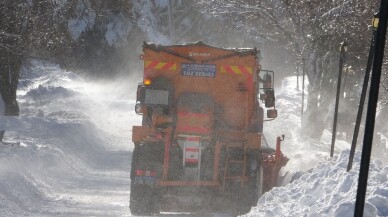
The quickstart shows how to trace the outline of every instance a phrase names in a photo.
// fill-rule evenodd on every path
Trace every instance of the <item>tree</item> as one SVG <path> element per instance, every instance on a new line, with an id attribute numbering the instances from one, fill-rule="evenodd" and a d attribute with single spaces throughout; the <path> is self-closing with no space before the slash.
<path id="1" fill-rule="evenodd" d="M 338 60 L 339 54 L 338 49 L 340 42 L 347 38 L 349 42 L 347 58 L 347 67 L 351 67 L 355 78 L 360 77 L 365 67 L 371 34 L 369 24 L 377 2 L 356 0 L 352 1 L 344 0 L 330 1 L 269 0 L 259 1 L 227 0 L 229 1 L 202 1 L 198 3 L 210 14 L 221 17 L 233 28 L 237 28 L 242 32 L 247 32 L 253 37 L 259 37 L 265 42 L 262 44 L 274 44 L 288 52 L 288 58 L 293 62 L 296 69 L 300 68 L 301 59 L 305 59 L 309 84 L 308 90 L 309 92 L 307 108 L 303 116 L 302 132 L 312 137 L 319 139 L 331 120 L 331 110 L 335 96 L 334 91 L 336 84 L 336 76 L 338 72 Z M 346 85 L 351 87 L 360 83 L 360 79 L 349 79 Z M 285 61 L 281 58 L 272 56 L 278 65 Z M 351 100 L 348 94 L 344 101 L 348 104 Z M 347 121 L 339 122 L 339 124 L 347 125 Z"/>
<path id="2" fill-rule="evenodd" d="M 30 23 L 26 13 L 28 10 L 28 6 L 27 2 L 20 0 L 16 1 L 12 0 L 5 0 L 0 3 L 0 49 L 0 93 L 4 103 L 4 115 L 9 116 L 19 116 L 19 107 L 16 98 L 16 92 L 18 83 L 20 67 L 21 67 L 23 55 L 25 54 L 25 49 L 30 29 Z M 4 135 L 4 131 L 0 131 L 0 141 L 2 141 Z"/>

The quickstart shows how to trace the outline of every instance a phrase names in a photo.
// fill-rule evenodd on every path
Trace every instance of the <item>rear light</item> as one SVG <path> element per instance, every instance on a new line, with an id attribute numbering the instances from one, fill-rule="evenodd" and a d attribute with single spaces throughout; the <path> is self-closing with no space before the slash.
<path id="1" fill-rule="evenodd" d="M 157 177 L 157 175 L 156 171 L 142 170 L 136 170 L 136 176 L 141 177 L 141 176 L 150 177 Z"/>
<path id="2" fill-rule="evenodd" d="M 136 170 L 136 176 L 144 176 L 145 172 L 145 170 Z"/>
<path id="3" fill-rule="evenodd" d="M 151 79 L 144 79 L 144 82 L 143 80 L 144 85 L 147 85 L 145 86 L 151 85 L 152 82 Z"/>

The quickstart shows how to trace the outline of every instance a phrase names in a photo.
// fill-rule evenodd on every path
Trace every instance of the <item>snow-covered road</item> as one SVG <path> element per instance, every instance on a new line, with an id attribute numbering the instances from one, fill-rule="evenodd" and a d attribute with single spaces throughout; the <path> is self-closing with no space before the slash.
<path id="1" fill-rule="evenodd" d="M 33 61 L 32 67 L 23 71 L 19 94 L 21 113 L 12 126 L 8 126 L 12 130 L 6 132 L 4 140 L 10 144 L 0 146 L 0 216 L 131 216 L 128 207 L 130 182 L 129 175 L 132 145 L 130 136 L 131 126 L 140 119 L 132 111 L 134 106 L 129 99 L 132 95 L 128 93 L 125 99 L 119 90 L 128 91 L 119 83 L 107 85 L 86 82 L 79 78 L 74 73 L 63 71 L 54 65 Z M 20 145 L 14 143 L 20 141 Z"/>
<path id="2" fill-rule="evenodd" d="M 134 102 L 137 79 L 123 78 L 108 82 L 89 82 L 80 78 L 73 73 L 64 71 L 55 65 L 34 60 L 23 71 L 18 93 L 21 111 L 20 117 L 16 118 L 0 119 L 0 127 L 11 129 L 5 135 L 5 145 L 0 145 L 0 217 L 21 216 L 131 216 L 128 206 L 130 191 L 130 164 L 133 146 L 131 142 L 131 130 L 133 125 L 142 123 L 140 117 L 134 113 Z M 342 216 L 345 212 L 351 214 L 357 178 L 357 171 L 347 174 L 343 172 L 346 159 L 337 158 L 327 159 L 330 134 L 326 131 L 322 141 L 313 141 L 299 137 L 300 119 L 296 112 L 300 110 L 300 103 L 295 100 L 301 93 L 290 88 L 293 84 L 293 79 L 286 79 L 282 89 L 277 97 L 279 117 L 276 121 L 266 123 L 266 132 L 269 142 L 282 134 L 286 135 L 283 151 L 291 158 L 286 170 L 301 177 L 292 183 L 280 188 L 276 188 L 264 196 L 248 216 Z M 377 161 L 371 165 L 372 178 L 368 200 L 368 213 L 372 216 L 388 216 L 388 168 Z M 346 156 L 348 144 L 342 141 L 337 142 L 336 156 Z M 183 214 L 165 214 L 162 216 L 191 216 Z M 310 209 L 313 203 L 318 205 L 315 209 Z"/>

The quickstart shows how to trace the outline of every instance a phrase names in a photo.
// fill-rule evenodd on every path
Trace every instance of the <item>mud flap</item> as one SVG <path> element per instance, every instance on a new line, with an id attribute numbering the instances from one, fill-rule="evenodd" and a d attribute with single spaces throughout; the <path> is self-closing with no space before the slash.
<path id="1" fill-rule="evenodd" d="M 163 151 L 163 146 L 155 143 L 150 144 L 135 144 L 135 148 L 133 152 L 131 168 L 131 183 L 130 202 L 129 206 L 132 214 L 141 216 L 148 215 L 158 214 L 160 209 L 159 204 L 159 198 L 160 198 L 158 189 L 156 186 L 157 178 L 157 174 L 161 175 L 161 162 Z M 154 154 L 156 153 L 161 153 L 159 157 Z M 159 167 L 154 166 L 159 164 Z M 152 160 L 152 163 L 149 161 Z"/>
<path id="2" fill-rule="evenodd" d="M 129 204 L 131 212 L 132 215 L 136 215 L 141 216 L 159 214 L 159 199 L 158 194 L 156 189 L 148 185 L 140 184 L 131 184 L 130 200 L 130 204 Z"/>

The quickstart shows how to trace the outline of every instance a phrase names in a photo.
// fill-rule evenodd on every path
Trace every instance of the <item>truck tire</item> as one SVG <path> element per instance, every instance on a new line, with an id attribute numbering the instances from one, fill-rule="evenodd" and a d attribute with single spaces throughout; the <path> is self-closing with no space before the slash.
<path id="1" fill-rule="evenodd" d="M 145 163 L 144 160 L 145 160 L 144 156 L 147 156 L 150 146 L 145 144 L 141 147 L 139 144 L 135 144 L 135 148 L 133 152 L 131 166 L 131 178 L 130 197 L 130 201 L 129 205 L 130 209 L 132 215 L 139 216 L 148 216 L 150 215 L 159 214 L 159 205 L 158 194 L 157 190 L 153 187 L 145 184 L 138 184 L 134 183 L 135 177 L 135 172 L 138 166 Z"/>
<path id="2" fill-rule="evenodd" d="M 154 210 L 153 191 L 149 186 L 145 185 L 139 185 L 131 184 L 130 201 L 130 210 L 132 215 L 141 216 L 145 216 L 152 215 Z"/>
<path id="3" fill-rule="evenodd" d="M 251 208 L 257 205 L 257 203 L 262 194 L 263 172 L 262 166 L 260 164 L 258 159 L 258 163 L 252 175 L 252 180 L 249 185 L 245 186 L 241 195 L 239 201 L 238 207 L 240 207 L 239 210 L 238 215 L 243 215 L 249 212 L 250 212 Z"/>
<path id="4" fill-rule="evenodd" d="M 257 206 L 258 201 L 262 195 L 263 175 L 263 170 L 260 164 L 259 166 L 257 170 L 250 186 L 247 186 L 245 199 L 240 201 L 244 204 L 239 205 L 242 207 L 240 214 L 239 212 L 239 215 L 247 214 L 246 213 L 250 212 L 251 208 Z"/>

